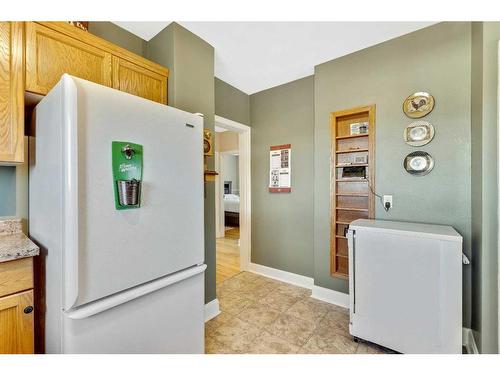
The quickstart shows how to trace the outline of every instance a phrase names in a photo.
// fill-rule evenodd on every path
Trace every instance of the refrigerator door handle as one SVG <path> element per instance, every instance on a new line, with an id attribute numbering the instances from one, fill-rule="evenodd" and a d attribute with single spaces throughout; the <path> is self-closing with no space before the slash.
<path id="1" fill-rule="evenodd" d="M 206 264 L 202 264 L 174 274 L 147 283 L 110 296 L 75 309 L 64 312 L 67 317 L 71 319 L 84 319 L 105 311 L 130 301 L 151 293 L 206 271 Z"/>
<path id="2" fill-rule="evenodd" d="M 63 237 L 64 297 L 63 302 L 64 309 L 68 310 L 75 305 L 78 297 L 78 284 L 79 272 L 78 259 L 79 239 L 78 234 L 79 230 L 78 197 L 78 138 L 77 123 L 78 119 L 77 114 L 77 89 L 73 80 L 66 73 L 62 79 L 63 84 L 62 88 L 63 102 L 62 110 L 63 120 L 63 146 L 62 160 L 63 170 L 63 184 L 62 188 L 63 196 Z"/>
<path id="3" fill-rule="evenodd" d="M 347 234 L 348 242 L 349 271 L 349 288 L 350 294 L 349 292 L 350 304 L 350 314 L 354 315 L 356 311 L 355 284 L 355 230 L 349 229 Z"/>

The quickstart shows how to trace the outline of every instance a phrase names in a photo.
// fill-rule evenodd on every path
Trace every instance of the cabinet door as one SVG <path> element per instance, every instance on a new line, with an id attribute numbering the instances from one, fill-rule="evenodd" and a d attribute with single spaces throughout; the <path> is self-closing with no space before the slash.
<path id="1" fill-rule="evenodd" d="M 26 90 L 44 95 L 59 81 L 61 76 L 65 73 L 107 86 L 111 86 L 111 54 L 74 38 L 33 22 L 26 22 Z"/>
<path id="2" fill-rule="evenodd" d="M 165 104 L 167 103 L 167 77 L 152 71 L 146 68 L 133 63 L 115 56 L 113 56 L 113 88 L 154 101 Z"/>
<path id="3" fill-rule="evenodd" d="M 0 298 L 0 354 L 32 354 L 34 347 L 33 322 L 33 289 L 27 291 Z"/>
<path id="4" fill-rule="evenodd" d="M 0 163 L 22 163 L 24 155 L 24 88 L 23 67 L 24 63 L 23 58 L 23 23 L 19 22 L 0 22 Z"/>

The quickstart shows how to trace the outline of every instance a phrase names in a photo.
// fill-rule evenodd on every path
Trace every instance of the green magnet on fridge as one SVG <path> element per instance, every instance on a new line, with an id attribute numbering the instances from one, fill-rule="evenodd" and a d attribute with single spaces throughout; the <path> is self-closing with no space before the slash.
<path id="1" fill-rule="evenodd" d="M 112 162 L 115 206 L 117 210 L 139 208 L 141 204 L 142 180 L 143 154 L 143 146 L 132 142 L 112 141 Z"/>

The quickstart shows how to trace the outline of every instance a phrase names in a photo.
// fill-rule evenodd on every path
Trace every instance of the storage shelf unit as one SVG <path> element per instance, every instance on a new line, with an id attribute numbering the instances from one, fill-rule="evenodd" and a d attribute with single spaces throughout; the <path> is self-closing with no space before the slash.
<path id="1" fill-rule="evenodd" d="M 333 277 L 348 278 L 348 255 L 347 240 L 344 234 L 345 230 L 352 221 L 361 218 L 374 218 L 374 197 L 372 193 L 374 178 L 375 128 L 375 106 L 373 105 L 331 113 L 331 158 L 330 162 L 331 174 L 330 194 L 331 208 L 330 213 L 331 217 L 330 244 L 330 272 Z M 354 177 L 342 178 L 342 172 L 344 167 L 358 167 L 365 168 L 366 178 Z M 351 123 L 368 122 L 368 132 L 361 134 L 351 134 Z M 351 161 L 354 156 L 367 156 L 367 163 L 355 163 Z"/>

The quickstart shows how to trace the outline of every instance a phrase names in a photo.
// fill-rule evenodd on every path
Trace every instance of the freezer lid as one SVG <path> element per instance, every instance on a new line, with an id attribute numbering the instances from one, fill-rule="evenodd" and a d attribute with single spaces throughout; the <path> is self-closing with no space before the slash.
<path id="1" fill-rule="evenodd" d="M 62 163 L 63 199 L 62 231 L 63 243 L 63 307 L 66 311 L 200 264 L 204 263 L 204 214 L 203 181 L 202 119 L 198 116 L 90 82 L 65 75 L 62 79 L 61 99 L 63 116 L 63 158 Z M 111 147 L 113 141 L 126 141 L 144 146 L 143 186 L 141 208 L 120 211 L 115 208 Z M 36 127 L 43 130 L 43 123 Z"/>
<path id="2" fill-rule="evenodd" d="M 408 236 L 428 238 L 449 241 L 462 242 L 462 236 L 451 226 L 429 224 L 408 222 L 364 219 L 359 219 L 349 223 L 349 228 L 355 230 L 359 230 L 383 232 Z"/>

